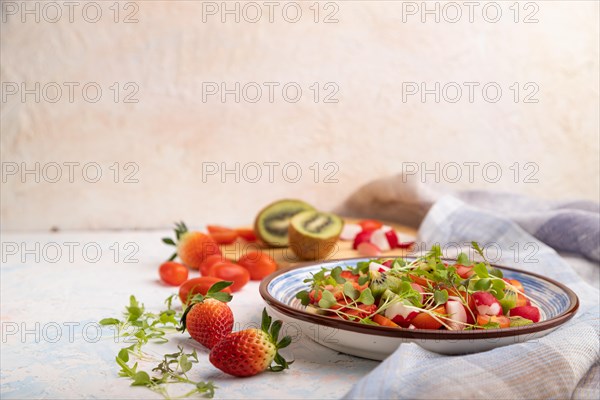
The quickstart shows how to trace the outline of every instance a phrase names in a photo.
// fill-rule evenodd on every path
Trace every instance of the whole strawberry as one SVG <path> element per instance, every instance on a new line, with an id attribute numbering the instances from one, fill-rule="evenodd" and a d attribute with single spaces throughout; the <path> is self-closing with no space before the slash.
<path id="1" fill-rule="evenodd" d="M 231 300 L 232 296 L 228 293 L 220 291 L 232 284 L 232 282 L 222 281 L 214 284 L 207 292 L 206 296 L 199 294 L 192 298 L 181 319 L 181 331 L 187 330 L 192 338 L 206 347 L 211 349 L 222 339 L 232 331 L 234 319 L 232 311 L 226 303 Z"/>
<path id="2" fill-rule="evenodd" d="M 163 238 L 162 241 L 167 244 L 178 247 L 176 251 L 168 261 L 172 261 L 178 256 L 185 265 L 191 268 L 198 269 L 204 260 L 211 255 L 217 254 L 221 255 L 218 245 L 210 235 L 195 231 L 189 231 L 184 222 L 176 223 L 175 233 L 177 242 L 170 238 Z"/>
<path id="3" fill-rule="evenodd" d="M 215 367 L 228 374 L 242 377 L 255 375 L 267 369 L 277 372 L 288 368 L 289 364 L 277 351 L 291 344 L 291 338 L 287 336 L 283 337 L 281 341 L 277 342 L 282 321 L 278 320 L 271 324 L 272 320 L 264 308 L 262 318 L 262 329 L 249 329 L 229 334 L 213 347 L 209 356 L 209 360 Z M 274 361 L 276 365 L 271 365 Z"/>

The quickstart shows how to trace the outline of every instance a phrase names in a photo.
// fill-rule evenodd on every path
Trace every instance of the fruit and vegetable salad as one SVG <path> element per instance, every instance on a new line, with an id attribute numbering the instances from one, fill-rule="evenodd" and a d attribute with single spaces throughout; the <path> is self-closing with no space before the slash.
<path id="1" fill-rule="evenodd" d="M 490 266 L 478 244 L 473 242 L 473 249 L 482 257 L 483 261 L 474 261 L 462 252 L 452 264 L 443 259 L 440 247 L 435 245 L 426 255 L 411 261 L 401 258 L 375 259 L 357 263 L 355 267 L 323 269 L 304 281 L 310 284 L 310 288 L 295 295 L 310 312 L 360 323 L 404 329 L 452 330 L 493 329 L 528 325 L 540 321 L 540 310 L 531 300 L 518 280 L 504 278 L 501 271 Z"/>

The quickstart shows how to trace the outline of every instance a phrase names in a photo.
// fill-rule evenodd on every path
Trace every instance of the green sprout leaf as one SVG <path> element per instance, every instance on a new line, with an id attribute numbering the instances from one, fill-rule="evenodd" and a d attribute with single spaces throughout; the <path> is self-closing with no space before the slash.
<path id="1" fill-rule="evenodd" d="M 358 290 L 354 288 L 354 287 L 350 281 L 346 281 L 344 284 L 343 289 L 343 293 L 347 296 L 353 300 L 356 300 L 359 296 L 360 294 Z"/>
<path id="2" fill-rule="evenodd" d="M 337 301 L 332 293 L 328 290 L 324 290 L 322 294 L 322 296 L 318 303 L 319 307 L 324 308 L 329 308 L 334 305 L 337 304 Z"/>
<path id="3" fill-rule="evenodd" d="M 356 301 L 360 303 L 362 303 L 366 305 L 370 305 L 374 304 L 375 300 L 370 289 L 371 288 L 367 288 L 361 292 L 360 295 Z"/>
<path id="4" fill-rule="evenodd" d="M 300 300 L 302 305 L 307 306 L 310 302 L 309 292 L 305 290 L 306 291 L 302 291 L 296 294 L 295 298 L 299 299 Z"/>

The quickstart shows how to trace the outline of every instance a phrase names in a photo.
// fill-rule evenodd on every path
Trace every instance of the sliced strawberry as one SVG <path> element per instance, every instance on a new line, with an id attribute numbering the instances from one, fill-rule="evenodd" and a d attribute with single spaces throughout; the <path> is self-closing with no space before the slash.
<path id="1" fill-rule="evenodd" d="M 254 242 L 258 239 L 253 229 L 249 228 L 238 228 L 234 230 L 237 232 L 238 236 L 248 242 Z"/>
<path id="2" fill-rule="evenodd" d="M 496 316 L 478 315 L 477 318 L 477 324 L 481 326 L 484 326 L 490 323 L 495 323 L 499 325 L 499 328 L 506 328 L 510 327 L 510 319 L 502 315 Z"/>
<path id="3" fill-rule="evenodd" d="M 473 266 L 466 266 L 458 264 L 453 265 L 457 268 L 457 273 L 461 278 L 466 279 L 467 279 L 474 274 L 473 270 Z"/>
<path id="4" fill-rule="evenodd" d="M 414 241 L 410 241 L 408 242 L 399 242 L 397 246 L 397 248 L 403 249 L 407 249 L 414 245 L 415 242 Z"/>

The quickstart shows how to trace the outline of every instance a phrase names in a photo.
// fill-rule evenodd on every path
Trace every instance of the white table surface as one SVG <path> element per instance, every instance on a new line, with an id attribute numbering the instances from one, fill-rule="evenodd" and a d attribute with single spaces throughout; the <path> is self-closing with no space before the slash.
<path id="1" fill-rule="evenodd" d="M 170 255 L 171 248 L 161 243 L 160 239 L 172 233 L 165 231 L 117 231 L 119 232 L 2 233 L 1 300 L 2 341 L 1 346 L 1 395 L 2 399 L 17 398 L 162 398 L 146 388 L 131 387 L 128 379 L 118 377 L 118 367 L 114 359 L 119 349 L 128 345 L 115 339 L 113 328 L 104 328 L 99 335 L 97 321 L 106 317 L 119 317 L 132 293 L 145 305 L 147 310 L 158 311 L 164 309 L 163 300 L 178 289 L 162 285 L 158 279 L 158 265 Z M 377 362 L 338 353 L 322 346 L 300 334 L 286 352 L 296 360 L 290 369 L 282 373 L 266 372 L 250 378 L 234 378 L 220 372 L 209 363 L 207 350 L 186 335 L 174 334 L 168 344 L 148 346 L 147 351 L 158 356 L 177 351 L 177 344 L 184 344 L 187 350 L 197 349 L 200 359 L 189 375 L 193 380 L 212 380 L 218 387 L 214 398 L 340 398 L 351 388 L 354 382 L 374 368 Z M 251 282 L 236 294 L 230 305 L 234 313 L 237 329 L 259 322 L 264 303 L 258 292 L 258 282 Z M 130 258 L 127 263 L 126 256 L 133 252 Z M 99 247 L 102 254 L 95 255 Z"/>

